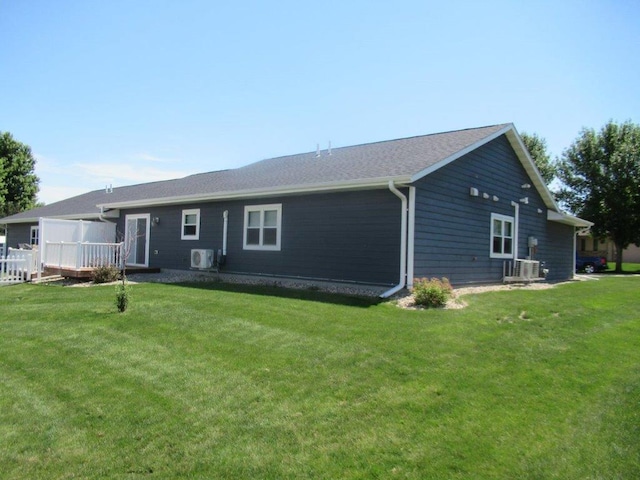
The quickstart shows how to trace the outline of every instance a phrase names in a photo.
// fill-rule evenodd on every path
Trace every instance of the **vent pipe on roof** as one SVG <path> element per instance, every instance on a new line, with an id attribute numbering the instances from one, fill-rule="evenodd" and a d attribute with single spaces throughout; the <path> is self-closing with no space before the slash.
<path id="1" fill-rule="evenodd" d="M 316 158 L 320 157 L 320 146 L 318 142 L 316 152 Z"/>
<path id="2" fill-rule="evenodd" d="M 112 184 L 105 186 L 105 191 L 108 195 L 109 194 L 113 192 L 113 188 Z"/>
<path id="3" fill-rule="evenodd" d="M 331 148 L 331 141 L 329 141 L 328 144 L 328 155 L 330 156 L 332 155 Z"/>

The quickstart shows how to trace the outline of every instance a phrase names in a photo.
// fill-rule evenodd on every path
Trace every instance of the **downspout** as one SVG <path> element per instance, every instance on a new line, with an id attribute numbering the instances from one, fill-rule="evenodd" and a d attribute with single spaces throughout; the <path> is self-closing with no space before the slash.
<path id="1" fill-rule="evenodd" d="M 407 288 L 410 289 L 413 287 L 414 273 L 414 261 L 415 239 L 415 217 L 416 209 L 415 211 L 416 199 L 416 191 L 415 187 L 409 187 L 408 223 L 407 260 L 407 274 L 406 278 Z"/>
<path id="2" fill-rule="evenodd" d="M 518 258 L 518 243 L 519 221 L 519 203 L 512 201 L 511 204 L 514 208 L 514 226 L 513 240 L 514 242 L 513 255 L 514 263 Z"/>
<path id="3" fill-rule="evenodd" d="M 227 253 L 227 247 L 228 225 L 228 214 L 230 213 L 226 209 L 223 213 L 223 238 L 222 255 L 226 257 Z"/>
<path id="4" fill-rule="evenodd" d="M 393 181 L 389 181 L 388 188 L 393 193 L 401 200 L 402 209 L 401 220 L 401 238 L 400 261 L 400 268 L 399 283 L 394 287 L 380 295 L 381 298 L 388 298 L 404 288 L 406 284 L 407 247 L 407 197 L 396 188 Z"/>

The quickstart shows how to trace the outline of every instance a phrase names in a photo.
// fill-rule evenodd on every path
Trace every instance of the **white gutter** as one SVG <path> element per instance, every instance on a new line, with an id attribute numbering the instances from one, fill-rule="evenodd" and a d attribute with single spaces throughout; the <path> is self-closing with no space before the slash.
<path id="1" fill-rule="evenodd" d="M 548 210 L 547 213 L 547 220 L 572 226 L 585 228 L 593 226 L 592 222 L 567 214 L 563 212 Z"/>
<path id="2" fill-rule="evenodd" d="M 222 255 L 226 257 L 227 251 L 227 247 L 228 225 L 228 214 L 230 213 L 226 209 L 223 213 L 223 238 Z"/>
<path id="3" fill-rule="evenodd" d="M 407 246 L 407 197 L 396 188 L 393 181 L 389 181 L 388 187 L 390 191 L 400 198 L 402 206 L 401 227 L 401 240 L 400 263 L 400 276 L 398 285 L 385 292 L 380 295 L 381 298 L 387 298 L 391 296 L 404 288 L 406 284 Z"/>
<path id="4" fill-rule="evenodd" d="M 341 191 L 362 190 L 387 187 L 389 181 L 396 182 L 407 182 L 410 178 L 406 176 L 396 176 L 391 180 L 387 177 L 324 183 L 305 185 L 292 185 L 288 186 L 253 189 L 174 196 L 169 197 L 147 198 L 137 200 L 118 202 L 107 202 L 96 205 L 100 207 L 113 208 L 130 208 L 189 203 L 195 203 L 203 201 L 216 201 L 278 196 L 298 194 L 319 193 Z"/>

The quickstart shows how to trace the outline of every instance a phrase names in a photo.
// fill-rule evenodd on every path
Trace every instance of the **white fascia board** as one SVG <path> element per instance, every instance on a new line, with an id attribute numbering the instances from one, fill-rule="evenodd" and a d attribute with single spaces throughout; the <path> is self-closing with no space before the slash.
<path id="1" fill-rule="evenodd" d="M 411 183 L 415 182 L 452 162 L 457 159 L 471 152 L 476 149 L 513 129 L 513 124 L 508 124 L 503 128 L 486 137 L 438 162 L 435 164 L 415 174 L 411 178 Z"/>
<path id="2" fill-rule="evenodd" d="M 594 225 L 594 223 L 562 212 L 551 210 L 547 210 L 547 220 L 572 226 L 577 227 L 590 227 Z"/>
<path id="3" fill-rule="evenodd" d="M 387 188 L 390 180 L 399 183 L 409 183 L 410 177 L 402 177 L 366 179 L 346 182 L 336 182 L 297 186 L 290 186 L 262 189 L 255 189 L 212 193 L 158 198 L 100 204 L 97 208 L 131 208 L 164 205 L 194 203 L 208 201 L 232 200 L 279 196 L 283 195 L 304 194 L 354 190 L 359 190 L 383 188 Z"/>
<path id="4" fill-rule="evenodd" d="M 548 208 L 560 212 L 561 211 L 554 198 L 553 195 L 547 186 L 521 138 L 514 126 L 507 132 L 507 138 L 511 144 L 537 190 Z"/>

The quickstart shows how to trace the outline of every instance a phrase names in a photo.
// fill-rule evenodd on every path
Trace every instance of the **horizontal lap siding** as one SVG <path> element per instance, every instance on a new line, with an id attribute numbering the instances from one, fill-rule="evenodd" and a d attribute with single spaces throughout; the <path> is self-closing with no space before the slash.
<path id="1" fill-rule="evenodd" d="M 464 156 L 417 182 L 416 193 L 415 277 L 446 277 L 456 284 L 501 282 L 504 260 L 490 258 L 490 226 L 492 213 L 515 217 L 513 202 L 526 196 L 530 199 L 527 205 L 520 203 L 518 257 L 524 259 L 528 255 L 527 236 L 537 237 L 539 245 L 534 255 L 534 260 L 543 260 L 550 271 L 550 279 L 555 280 L 571 277 L 573 228 L 546 221 L 547 208 L 534 187 L 527 189 L 520 188 L 524 183 L 532 183 L 506 138 L 502 136 Z M 479 197 L 470 196 L 469 191 L 471 187 L 479 189 Z M 483 193 L 489 194 L 489 199 L 483 199 Z M 493 202 L 493 195 L 498 197 L 499 201 Z"/>
<path id="2" fill-rule="evenodd" d="M 223 211 L 229 210 L 227 258 L 224 270 L 242 273 L 315 278 L 381 284 L 397 284 L 399 267 L 401 201 L 387 190 L 281 197 L 258 200 L 181 205 L 123 211 L 117 228 L 123 233 L 125 214 L 147 213 L 160 219 L 159 225 L 151 227 L 150 250 L 150 267 L 190 269 L 190 251 L 195 248 L 222 248 L 223 226 Z M 244 206 L 282 203 L 281 251 L 243 250 Z M 200 240 L 184 240 L 180 238 L 182 210 L 199 208 L 201 212 Z"/>
<path id="3" fill-rule="evenodd" d="M 548 222 L 548 235 L 540 240 L 538 258 L 545 261 L 545 268 L 549 269 L 548 279 L 552 281 L 566 280 L 572 277 L 574 272 L 574 227 L 552 222 Z"/>
<path id="4" fill-rule="evenodd" d="M 31 237 L 30 239 L 31 232 L 31 226 L 38 226 L 37 222 L 32 224 L 12 224 L 7 226 L 6 245 L 7 249 L 10 248 L 17 248 L 19 244 L 31 244 Z"/>

